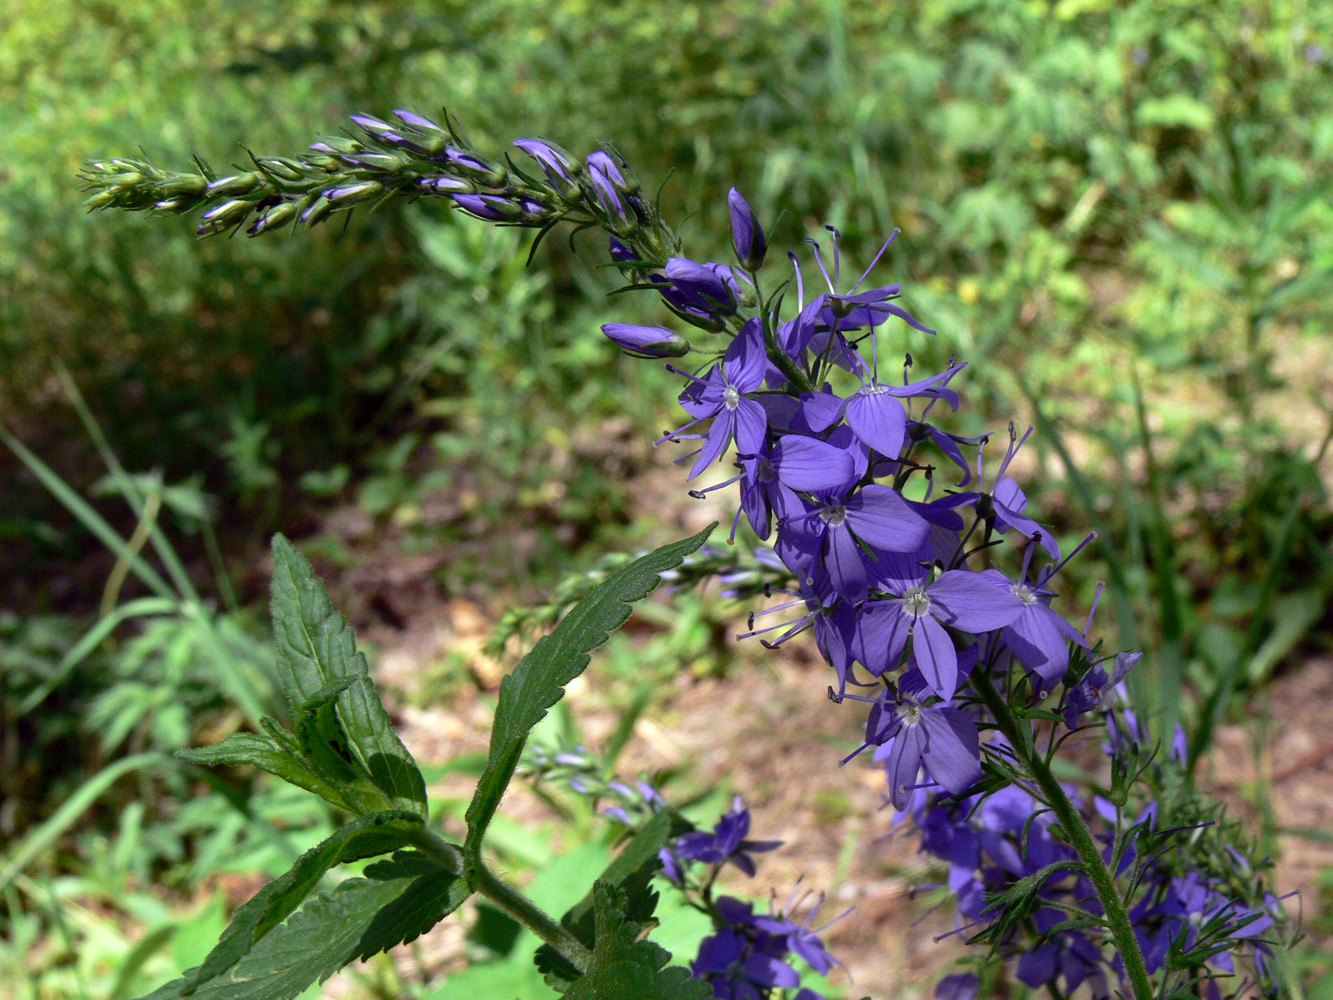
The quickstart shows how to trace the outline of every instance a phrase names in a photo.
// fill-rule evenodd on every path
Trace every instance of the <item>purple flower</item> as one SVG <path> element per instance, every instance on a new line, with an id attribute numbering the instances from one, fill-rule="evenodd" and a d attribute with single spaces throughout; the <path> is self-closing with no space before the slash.
<path id="1" fill-rule="evenodd" d="M 804 509 L 795 491 L 815 491 L 834 488 L 854 476 L 855 464 L 846 451 L 817 438 L 790 434 L 781 438 L 768 454 L 758 453 L 742 460 L 742 507 L 749 522 L 761 539 L 767 538 L 770 532 L 772 511 L 776 511 L 779 520 L 802 513 Z"/>
<path id="2" fill-rule="evenodd" d="M 984 582 L 1017 597 L 1024 607 L 1021 614 L 1006 626 L 1002 634 L 1005 645 L 1024 666 L 1041 677 L 1041 689 L 1048 692 L 1063 678 L 1069 663 L 1069 641 L 1088 649 L 1087 640 L 1057 612 L 1049 606 L 1053 593 L 1037 584 L 1011 580 L 998 570 L 988 569 L 977 574 Z"/>
<path id="3" fill-rule="evenodd" d="M 1080 717 L 1087 711 L 1109 712 L 1114 706 L 1114 693 L 1116 688 L 1143 657 L 1143 652 L 1124 652 L 1116 655 L 1114 666 L 1109 674 L 1101 664 L 1092 667 L 1074 688 L 1069 691 L 1065 701 L 1064 718 L 1069 728 L 1074 729 L 1078 727 Z"/>
<path id="4" fill-rule="evenodd" d="M 689 352 L 690 346 L 687 342 L 672 331 L 658 327 L 612 323 L 602 325 L 602 332 L 613 342 L 632 355 L 646 358 L 669 357 L 680 357 Z"/>
<path id="5" fill-rule="evenodd" d="M 1008 626 L 1023 614 L 1026 605 L 1011 593 L 999 590 L 971 570 L 949 570 L 927 585 L 925 572 L 914 584 L 900 588 L 893 584 L 896 598 L 868 601 L 861 611 L 858 639 L 863 662 L 872 673 L 881 675 L 897 666 L 910 637 L 913 643 L 914 660 L 932 691 L 948 701 L 957 689 L 959 663 L 953 640 L 945 630 L 945 625 L 976 635 Z"/>
<path id="6" fill-rule="evenodd" d="M 940 703 L 923 705 L 905 680 L 899 687 L 897 698 L 883 697 L 872 706 L 867 726 L 867 744 L 878 746 L 873 758 L 884 764 L 890 791 L 890 800 L 895 809 L 905 809 L 922 768 L 929 779 L 956 795 L 965 791 L 981 777 L 979 739 L 976 724 L 959 709 Z"/>
<path id="7" fill-rule="evenodd" d="M 807 513 L 780 523 L 779 539 L 785 542 L 790 565 L 797 572 L 805 571 L 807 582 L 819 589 L 829 586 L 838 596 L 851 601 L 864 600 L 878 556 L 863 549 L 862 544 L 885 553 L 916 551 L 926 539 L 930 526 L 898 493 L 888 486 L 873 483 L 858 489 L 813 490 L 814 502 L 805 504 Z"/>
<path id="8" fill-rule="evenodd" d="M 711 417 L 713 421 L 689 477 L 694 479 L 710 464 L 720 457 L 734 438 L 738 449 L 744 455 L 754 455 L 761 450 L 765 437 L 766 417 L 763 407 L 756 401 L 744 398 L 744 394 L 758 389 L 762 383 L 766 361 L 761 324 L 757 318 L 749 321 L 728 347 L 721 365 L 715 365 L 702 379 L 676 369 L 672 370 L 694 380 L 680 396 L 680 403 L 693 420 L 661 440 L 678 439 L 681 432 Z"/>
<path id="9" fill-rule="evenodd" d="M 729 193 L 728 199 L 732 223 L 733 245 L 737 258 L 744 267 L 751 271 L 756 271 L 762 266 L 766 253 L 766 240 L 761 226 L 755 217 L 749 204 L 734 186 Z"/>
<path id="10" fill-rule="evenodd" d="M 682 882 L 682 862 L 695 861 L 719 865 L 729 862 L 750 876 L 754 876 L 756 868 L 752 854 L 771 851 L 782 845 L 782 840 L 758 841 L 746 839 L 751 823 L 751 817 L 740 798 L 735 797 L 731 810 L 720 818 L 712 833 L 697 831 L 684 834 L 660 853 L 666 878 L 677 884 Z"/>
<path id="11" fill-rule="evenodd" d="M 907 414 L 900 399 L 922 396 L 947 399 L 955 410 L 960 405 L 956 392 L 941 386 L 965 366 L 959 364 L 936 376 L 899 386 L 893 386 L 872 380 L 864 384 L 846 401 L 845 416 L 848 425 L 859 440 L 886 458 L 893 459 L 899 457 L 908 426 Z"/>

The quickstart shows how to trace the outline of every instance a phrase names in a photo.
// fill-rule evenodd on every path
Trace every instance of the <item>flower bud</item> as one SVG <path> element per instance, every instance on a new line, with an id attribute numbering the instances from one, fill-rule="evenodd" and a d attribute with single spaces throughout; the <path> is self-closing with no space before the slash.
<path id="1" fill-rule="evenodd" d="M 522 209 L 501 197 L 490 195 L 458 193 L 451 196 L 459 207 L 478 218 L 493 222 L 508 221 L 518 218 L 522 213 Z"/>
<path id="2" fill-rule="evenodd" d="M 207 193 L 217 195 L 232 196 L 248 194 L 262 183 L 263 179 L 261 174 L 253 171 L 217 179 L 207 185 Z"/>
<path id="3" fill-rule="evenodd" d="M 375 181 L 366 181 L 327 190 L 323 192 L 324 196 L 339 207 L 344 207 L 375 199 L 385 191 L 383 185 Z"/>
<path id="4" fill-rule="evenodd" d="M 753 272 L 762 266 L 766 252 L 766 243 L 764 233 L 749 204 L 735 187 L 730 190 L 728 199 L 731 217 L 733 234 L 733 245 L 737 258 L 744 267 Z"/>
<path id="5" fill-rule="evenodd" d="M 206 178 L 197 174 L 177 174 L 160 181 L 156 186 L 156 191 L 165 197 L 181 196 L 196 197 L 204 194 L 209 187 Z"/>
<path id="6" fill-rule="evenodd" d="M 730 315 L 736 311 L 737 303 L 734 289 L 726 279 L 731 277 L 729 269 L 724 270 L 718 265 L 698 263 L 687 258 L 675 257 L 669 259 L 664 270 L 666 278 L 672 283 L 672 291 L 676 292 L 682 301 L 678 304 L 695 307 L 704 311 L 721 315 Z"/>
<path id="7" fill-rule="evenodd" d="M 308 198 L 302 202 L 304 206 L 299 215 L 299 221 L 311 228 L 331 213 L 336 206 L 321 194 L 312 199 Z"/>
<path id="8" fill-rule="evenodd" d="M 602 332 L 614 343 L 632 355 L 645 358 L 682 357 L 690 351 L 690 345 L 674 332 L 664 328 L 614 323 L 602 325 Z"/>
<path id="9" fill-rule="evenodd" d="M 496 188 L 504 186 L 507 180 L 507 173 L 504 168 L 491 164 L 472 153 L 453 149 L 444 149 L 445 160 L 459 172 L 475 177 L 482 186 Z"/>
<path id="10" fill-rule="evenodd" d="M 582 164 L 572 158 L 561 148 L 542 139 L 531 138 L 515 140 L 514 145 L 536 160 L 552 184 L 566 197 L 571 197 L 578 191 L 577 175 L 582 172 Z"/>
<path id="11" fill-rule="evenodd" d="M 289 222 L 298 215 L 298 207 L 294 202 L 284 201 L 266 210 L 246 232 L 252 237 L 279 227 Z"/>

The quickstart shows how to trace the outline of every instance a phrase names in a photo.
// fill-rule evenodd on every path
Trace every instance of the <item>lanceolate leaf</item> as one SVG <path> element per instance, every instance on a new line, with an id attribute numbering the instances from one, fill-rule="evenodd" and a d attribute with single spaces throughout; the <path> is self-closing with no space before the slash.
<path id="1" fill-rule="evenodd" d="M 158 989 L 143 1000 L 177 1000 L 188 995 L 193 1000 L 291 1000 L 315 982 L 322 982 L 345 965 L 415 939 L 457 908 L 469 896 L 466 882 L 413 851 L 367 868 L 368 878 L 355 878 L 310 898 L 300 910 L 257 943 L 226 975 L 206 981 L 192 993 L 185 993 L 187 980 L 195 971 Z"/>
<path id="2" fill-rule="evenodd" d="M 334 608 L 307 560 L 280 534 L 273 541 L 274 568 L 271 601 L 274 634 L 278 649 L 277 668 L 282 685 L 295 716 L 332 685 L 346 684 L 333 701 L 333 719 L 320 721 L 316 729 L 339 743 L 331 749 L 384 795 L 383 808 L 409 809 L 425 817 L 427 796 L 419 769 L 399 738 L 371 683 L 364 654 L 357 651 L 352 631 Z"/>
<path id="3" fill-rule="evenodd" d="M 412 827 L 420 825 L 421 819 L 414 812 L 399 811 L 376 814 L 356 819 L 301 856 L 289 871 L 266 885 L 236 912 L 217 944 L 200 966 L 187 976 L 181 994 L 189 994 L 235 965 L 267 934 L 297 909 L 326 873 L 335 865 L 385 853 L 407 844 Z"/>
<path id="4" fill-rule="evenodd" d="M 349 807 L 340 791 L 321 778 L 277 741 L 248 733 L 236 733 L 211 746 L 176 751 L 175 756 L 191 763 L 207 766 L 230 765 L 248 765 L 257 767 L 290 783 L 319 795 L 331 803 L 345 808 Z"/>
<path id="5" fill-rule="evenodd" d="M 563 695 L 565 686 L 586 668 L 592 651 L 629 617 L 631 604 L 647 596 L 660 583 L 660 573 L 678 567 L 685 557 L 699 548 L 714 528 L 714 524 L 696 536 L 662 547 L 630 563 L 603 582 L 570 611 L 552 633 L 542 638 L 501 683 L 487 765 L 466 815 L 468 834 L 465 846 L 470 853 L 478 853 L 484 832 L 511 778 L 528 733 Z"/>

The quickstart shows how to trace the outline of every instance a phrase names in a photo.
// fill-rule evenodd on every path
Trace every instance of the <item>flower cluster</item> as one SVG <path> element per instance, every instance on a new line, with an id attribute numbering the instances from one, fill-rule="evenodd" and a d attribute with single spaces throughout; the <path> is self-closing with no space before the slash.
<path id="1" fill-rule="evenodd" d="M 743 516 L 796 580 L 800 620 L 750 634 L 781 632 L 773 646 L 810 627 L 838 676 L 835 699 L 846 697 L 849 683 L 874 687 L 867 740 L 895 761 L 891 798 L 900 809 L 918 782 L 962 793 L 981 777 L 979 732 L 974 717 L 961 707 L 967 673 L 978 664 L 992 671 L 1014 660 L 1024 666 L 1035 694 L 1051 691 L 1067 673 L 1070 645 L 1087 647 L 1086 638 L 1051 607 L 1053 567 L 1034 570 L 1036 549 L 1061 559 L 1053 533 L 1024 514 L 1027 498 L 1007 471 L 1023 442 L 1011 428 L 1009 448 L 989 478 L 982 462 L 987 439 L 954 436 L 932 419 L 939 403 L 956 410 L 961 400 L 950 384 L 965 366 L 956 362 L 923 378 L 912 378 L 910 353 L 897 380 L 881 375 L 878 331 L 891 320 L 933 334 L 895 301 L 901 286 L 867 287 L 870 269 L 843 292 L 837 231 L 833 232 L 832 273 L 816 244 L 815 261 L 826 289 L 810 295 L 799 265 L 794 269 L 795 316 L 779 315 L 781 296 L 761 299 L 758 268 L 767 252 L 763 231 L 745 199 L 734 189 L 729 197 L 738 267 L 672 257 L 657 271 L 614 238 L 611 257 L 656 288 L 676 315 L 698 328 L 732 335 L 717 361 L 696 372 L 668 366 L 687 381 L 679 402 L 691 419 L 658 442 L 689 442 L 690 479 L 702 476 L 730 454 L 737 474 L 694 495 L 739 483 L 740 503 L 731 537 Z M 603 330 L 612 341 L 640 356 L 681 355 L 694 348 L 672 329 L 607 324 Z M 1010 531 L 1024 539 L 1022 566 L 1014 575 L 980 565 L 976 554 Z M 958 472 L 957 484 L 939 493 L 930 451 Z"/>
<path id="2" fill-rule="evenodd" d="M 774 995 L 775 990 L 795 989 L 794 1000 L 825 1000 L 818 992 L 800 987 L 801 975 L 794 964 L 798 959 L 822 975 L 843 964 L 830 953 L 813 924 L 823 901 L 816 901 L 801 923 L 792 918 L 807 898 L 794 893 L 782 908 L 756 913 L 754 904 L 729 896 L 713 896 L 714 880 L 727 864 L 753 877 L 757 870 L 754 856 L 778 849 L 783 841 L 748 839 L 752 817 L 738 796 L 710 831 L 691 828 L 671 838 L 659 854 L 662 876 L 696 908 L 710 915 L 714 932 L 702 940 L 692 970 L 695 977 L 711 984 L 714 997 L 730 1000 L 760 1000 Z M 631 783 L 600 778 L 602 767 L 596 756 L 583 746 L 557 751 L 538 745 L 529 749 L 525 768 L 544 780 L 561 782 L 574 791 L 593 800 L 610 800 L 613 804 L 603 809 L 602 814 L 620 825 L 635 831 L 657 812 L 674 811 L 654 785 L 642 780 Z"/>
<path id="3" fill-rule="evenodd" d="M 531 137 L 513 143 L 540 168 L 528 173 L 509 161 L 499 162 L 477 153 L 447 115 L 444 126 L 410 110 L 397 110 L 392 122 L 364 114 L 351 116 L 360 133 L 323 138 L 298 157 L 254 156 L 240 172 L 221 176 L 197 156 L 195 173 L 166 172 L 141 159 L 115 158 L 86 162 L 81 177 L 90 196 L 85 203 L 90 210 L 113 208 L 177 213 L 201 210 L 200 237 L 243 229 L 252 237 L 292 226 L 314 226 L 337 213 L 362 205 L 373 206 L 394 196 L 443 197 L 465 213 L 492 223 L 547 230 L 561 222 L 600 227 L 665 256 L 676 247 L 674 234 L 661 223 L 655 207 L 642 197 L 637 179 L 613 149 L 600 150 L 579 161 L 551 142 Z"/>

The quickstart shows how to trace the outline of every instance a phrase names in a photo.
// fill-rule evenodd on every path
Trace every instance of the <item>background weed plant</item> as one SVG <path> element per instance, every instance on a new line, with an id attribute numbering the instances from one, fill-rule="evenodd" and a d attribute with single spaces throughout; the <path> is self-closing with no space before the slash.
<path id="1" fill-rule="evenodd" d="M 196 149 L 219 166 L 243 160 L 239 137 L 258 152 L 299 149 L 312 130 L 337 131 L 347 108 L 435 107 L 441 94 L 465 108 L 479 149 L 558 120 L 560 140 L 581 151 L 611 137 L 645 178 L 671 177 L 661 202 L 698 255 L 723 260 L 727 217 L 717 193 L 742 180 L 775 245 L 793 244 L 818 221 L 839 224 L 849 259 L 868 260 L 880 235 L 899 225 L 911 249 L 896 261 L 912 307 L 973 363 L 958 428 L 975 434 L 1016 413 L 1038 426 L 1023 486 L 1060 533 L 1097 527 L 1103 542 L 1065 570 L 1064 595 L 1086 606 L 1104 579 L 1116 647 L 1147 649 L 1134 702 L 1165 723 L 1180 713 L 1202 757 L 1218 724 L 1282 670 L 1326 646 L 1330 588 L 1326 350 L 1328 270 L 1329 35 L 1322 10 L 1295 4 L 1222 4 L 1211 17 L 1159 4 L 1057 5 L 1053 17 L 1022 4 L 779 4 L 728 13 L 628 4 L 590 18 L 580 5 L 445 4 L 307 4 L 296 13 L 154 2 L 85 14 L 74 4 L 20 5 L 0 47 L 0 117 L 10 138 L 0 197 L 4 422 L 42 466 L 16 462 L 0 518 L 8 540 L 4 664 L 6 862 L 14 980 L 44 995 L 124 995 L 193 962 L 164 904 L 140 905 L 130 890 L 156 882 L 199 919 L 222 920 L 221 896 L 189 898 L 225 867 L 271 875 L 331 830 L 332 819 L 253 777 L 218 783 L 208 813 L 172 810 L 183 785 L 143 754 L 211 740 L 274 706 L 269 695 L 247 712 L 209 658 L 220 647 L 258 678 L 272 668 L 260 618 L 256 543 L 272 529 L 319 530 L 338 503 L 362 514 L 353 535 L 328 530 L 319 551 L 352 563 L 372 545 L 409 556 L 444 546 L 456 556 L 431 571 L 446 594 L 476 596 L 528 576 L 522 597 L 548 596 L 565 569 L 590 566 L 600 550 L 638 546 L 626 481 L 652 462 L 637 442 L 663 426 L 669 382 L 654 367 L 615 359 L 589 330 L 608 315 L 599 297 L 616 283 L 591 254 L 548 239 L 530 269 L 513 234 L 398 201 L 296 240 L 192 241 L 189 230 L 131 216 L 86 224 L 68 178 L 84 155 L 138 139 L 156 162 L 183 164 Z M 116 506 L 91 494 L 104 468 L 50 359 L 67 363 L 125 468 Z M 728 630 L 734 608 L 704 610 L 708 649 Z M 105 883 L 80 882 L 113 845 L 134 864 L 107 864 Z M 654 322 L 647 305 L 620 296 L 615 319 Z M 170 538 L 183 579 L 173 576 L 155 538 Z M 131 556 L 139 554 L 168 588 L 154 589 Z M 945 360 L 925 343 L 916 358 L 929 369 Z M 270 843 L 275 815 L 294 845 Z M 103 528 L 74 506 L 87 494 Z"/>

